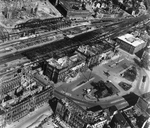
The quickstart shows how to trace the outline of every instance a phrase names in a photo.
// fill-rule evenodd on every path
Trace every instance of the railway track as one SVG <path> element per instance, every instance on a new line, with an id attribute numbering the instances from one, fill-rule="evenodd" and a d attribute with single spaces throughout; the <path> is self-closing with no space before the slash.
<path id="1" fill-rule="evenodd" d="M 39 51 L 46 51 L 46 49 L 48 49 L 47 51 L 49 52 L 41 53 L 37 51 L 35 54 L 36 54 L 34 59 L 37 60 L 35 59 L 39 58 L 37 59 L 44 58 L 44 56 L 48 56 L 51 57 L 52 53 L 58 53 L 58 51 L 62 51 L 61 53 L 62 55 L 63 51 L 67 51 L 68 49 L 72 49 L 84 44 L 89 44 L 98 42 L 105 39 L 110 38 L 108 37 L 115 38 L 117 36 L 126 32 L 129 31 L 132 26 L 132 24 L 129 24 L 125 26 L 124 27 L 115 29 L 116 30 L 110 30 L 112 31 L 107 30 L 105 33 L 101 33 L 101 32 L 97 30 L 93 36 L 88 39 L 82 40 L 82 38 L 79 38 L 75 39 L 76 37 L 72 40 L 73 39 L 67 40 L 63 40 L 65 41 L 58 42 L 54 45 L 57 45 L 55 46 L 52 44 L 48 45 L 44 48 Z M 87 32 L 85 35 L 88 37 Z M 33 54 L 32 53 L 28 53 L 27 57 L 29 54 Z M 81 36 L 82 37 L 84 38 L 85 37 Z M 31 58 L 33 58 L 32 56 Z"/>
<path id="2" fill-rule="evenodd" d="M 30 38 L 21 40 L 5 45 L 4 44 L 1 48 L 0 46 L 0 56 L 4 56 L 9 54 L 13 54 L 17 52 L 21 52 L 38 47 L 45 45 L 49 46 L 47 47 L 53 46 L 48 44 L 53 44 L 54 48 L 54 42 L 57 41 L 55 44 L 58 48 L 57 49 L 53 48 L 48 50 L 52 52 L 56 52 L 64 47 L 76 47 L 83 44 L 87 44 L 91 43 L 95 41 L 98 41 L 103 40 L 110 37 L 114 37 L 123 33 L 123 31 L 127 32 L 126 25 L 130 30 L 130 27 L 134 28 L 133 27 L 132 25 L 136 24 L 140 22 L 141 22 L 147 18 L 147 16 L 140 16 L 142 17 L 135 18 L 131 18 L 132 20 L 133 21 L 129 23 L 129 20 L 123 22 L 123 21 L 116 23 L 111 23 L 112 26 L 108 27 L 108 23 L 106 26 L 104 24 L 104 28 L 102 33 L 102 28 L 97 29 L 92 32 L 85 33 L 86 37 L 84 41 L 82 38 L 78 38 L 78 35 L 76 40 L 74 37 L 72 41 L 72 39 L 68 39 L 71 41 L 65 40 L 60 43 L 58 40 L 64 39 L 64 35 L 62 34 L 54 35 L 57 33 L 49 33 L 38 36 L 37 36 Z M 116 28 L 113 27 L 117 25 L 119 26 Z M 89 33 L 93 36 L 88 35 L 88 33 Z M 62 32 L 63 34 L 63 31 L 59 31 Z M 42 56 L 46 55 L 44 54 L 45 55 L 40 55 Z M 121 32 L 121 33 L 118 32 L 122 31 Z M 83 35 L 82 33 L 81 37 Z M 61 47 L 60 49 L 60 46 L 63 46 Z M 50 54 L 49 52 L 48 54 Z M 143 18 L 145 19 L 142 19 Z M 88 38 L 89 37 L 91 38 Z M 72 42 L 74 43 L 71 43 Z"/>

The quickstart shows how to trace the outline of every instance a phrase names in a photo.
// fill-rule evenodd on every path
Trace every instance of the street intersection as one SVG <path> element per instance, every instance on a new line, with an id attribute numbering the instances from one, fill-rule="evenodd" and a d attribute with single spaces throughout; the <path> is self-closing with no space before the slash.
<path id="1" fill-rule="evenodd" d="M 121 50 L 120 51 L 120 52 L 109 60 L 106 60 L 99 65 L 93 68 L 92 72 L 88 70 L 86 73 L 80 73 L 80 77 L 74 81 L 68 84 L 64 83 L 56 88 L 56 89 L 55 93 L 59 91 L 60 92 L 65 96 L 66 96 L 72 99 L 81 105 L 85 107 L 93 106 L 96 105 L 100 105 L 105 108 L 114 105 L 116 105 L 118 109 L 121 109 L 129 105 L 128 103 L 122 96 L 129 94 L 133 92 L 138 95 L 140 95 L 149 91 L 150 90 L 149 85 L 149 77 L 147 77 L 145 83 L 142 82 L 142 78 L 144 75 L 148 76 L 148 71 L 147 73 L 142 67 L 141 69 L 138 65 L 137 66 L 133 60 L 134 56 L 128 54 Z M 84 90 L 92 89 L 91 83 L 92 81 L 97 82 L 99 81 L 102 80 L 105 82 L 110 81 L 108 82 L 112 82 L 117 93 L 113 94 L 113 95 L 101 98 L 98 99 L 93 96 L 91 91 L 86 95 L 84 95 Z M 128 80 L 124 78 L 120 75 L 122 73 L 131 67 L 131 66 L 135 66 L 137 71 L 137 75 L 135 80 L 133 82 Z M 118 85 L 118 84 L 123 81 L 133 86 L 128 90 L 126 92 L 123 88 Z M 103 72 L 108 72 L 109 74 L 108 76 L 107 74 Z M 82 82 L 85 81 L 87 82 Z"/>

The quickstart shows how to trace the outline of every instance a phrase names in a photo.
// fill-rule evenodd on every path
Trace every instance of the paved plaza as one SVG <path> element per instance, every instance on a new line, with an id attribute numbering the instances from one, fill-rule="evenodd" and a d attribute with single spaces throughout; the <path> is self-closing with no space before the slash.
<path id="1" fill-rule="evenodd" d="M 142 75 L 146 75 L 145 71 L 136 65 L 133 60 L 134 56 L 130 56 L 122 51 L 117 55 L 116 55 L 110 59 L 102 62 L 101 64 L 95 67 L 94 67 L 92 71 L 88 71 L 85 73 L 80 73 L 80 77 L 79 77 L 74 81 L 68 84 L 64 83 L 56 88 L 56 90 L 57 90 L 70 97 L 71 97 L 84 101 L 91 101 L 99 103 L 98 102 L 98 101 L 105 106 L 108 106 L 105 104 L 110 104 L 109 105 L 118 103 L 118 106 L 121 107 L 126 105 L 127 107 L 128 103 L 122 97 L 122 96 L 130 93 L 131 92 L 133 92 L 139 95 L 140 94 L 143 92 L 138 90 L 142 87 L 147 89 L 149 80 L 147 79 L 143 86 L 142 84 Z M 91 82 L 96 82 L 101 81 L 101 80 L 107 83 L 108 81 L 111 83 L 112 83 L 114 91 L 113 95 L 97 99 L 93 94 L 94 90 L 91 85 Z M 137 75 L 135 80 L 134 81 L 130 81 L 122 77 L 123 76 L 119 75 L 133 66 L 135 66 L 137 71 Z M 124 82 L 131 85 L 131 88 L 127 90 L 124 90 L 121 86 L 117 85 L 121 82 Z M 88 92 L 85 96 L 84 93 L 86 89 Z M 107 85 L 108 87 L 110 86 L 108 85 Z"/>

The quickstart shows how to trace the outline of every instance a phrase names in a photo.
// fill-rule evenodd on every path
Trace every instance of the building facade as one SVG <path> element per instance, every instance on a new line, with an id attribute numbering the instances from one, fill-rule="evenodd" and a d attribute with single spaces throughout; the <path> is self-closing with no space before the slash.
<path id="1" fill-rule="evenodd" d="M 52 58 L 47 60 L 45 64 L 46 64 L 45 73 L 45 75 L 47 75 L 49 79 L 53 81 L 55 83 L 63 81 L 65 81 L 70 77 L 74 77 L 80 72 L 84 72 L 88 69 L 85 59 L 85 57 L 75 53 L 76 54 L 70 55 L 72 56 L 67 56 L 60 58 L 56 59 Z"/>
<path id="2" fill-rule="evenodd" d="M 106 46 L 106 44 L 95 44 L 97 45 L 88 46 L 90 45 L 80 46 L 77 50 L 77 52 L 82 55 L 86 57 L 86 62 L 88 66 L 89 67 L 93 67 L 97 65 L 102 61 L 108 58 L 111 58 L 114 54 L 112 50 L 112 47 L 110 46 Z"/>
<path id="3" fill-rule="evenodd" d="M 34 109 L 44 103 L 48 102 L 48 100 L 52 98 L 53 94 L 53 88 L 51 87 L 49 88 L 47 88 L 47 89 L 35 94 L 34 96 L 29 96 L 27 97 L 23 100 L 12 106 L 5 112 L 5 119 L 6 123 L 10 124 L 11 123 L 19 120 L 30 113 L 30 112 L 34 111 Z"/>
<path id="4" fill-rule="evenodd" d="M 132 35 L 130 34 L 126 34 L 124 35 L 119 37 L 115 40 L 120 44 L 120 48 L 126 51 L 131 54 L 135 54 L 136 53 L 144 48 L 145 48 L 146 44 L 147 43 L 142 40 L 138 38 L 136 38 Z"/>
<path id="5" fill-rule="evenodd" d="M 58 100 L 54 114 L 59 117 L 59 118 L 67 123 L 72 128 L 103 128 L 106 123 L 111 120 L 114 115 L 114 114 L 116 111 L 116 106 L 114 110 L 114 107 L 103 109 L 99 106 L 96 106 L 91 108 L 87 110 L 84 109 L 80 106 L 70 99 L 68 98 L 63 98 L 65 99 Z"/>
<path id="6" fill-rule="evenodd" d="M 4 120 L 5 124 L 11 124 L 11 123 L 19 120 L 24 117 L 35 109 L 43 104 L 48 102 L 49 100 L 53 98 L 53 93 L 54 87 L 53 82 L 49 81 L 49 79 L 45 76 L 42 74 L 41 70 L 38 69 L 34 70 L 33 71 L 31 67 L 25 67 L 20 71 L 19 76 L 14 79 L 9 80 L 1 89 L 1 102 L 2 100 L 1 106 L 1 110 L 5 111 L 4 112 L 1 116 L 3 116 L 5 121 Z"/>
<path id="7" fill-rule="evenodd" d="M 87 10 L 83 10 L 82 7 L 82 6 L 81 2 L 73 0 L 66 0 L 68 1 L 63 0 L 59 0 L 59 5 L 64 9 L 65 13 L 64 12 L 65 15 L 63 16 L 68 17 L 72 19 L 84 19 L 88 17 L 88 18 L 91 17 L 92 13 Z"/>
<path id="8" fill-rule="evenodd" d="M 55 114 L 58 116 L 73 128 L 84 128 L 86 124 L 86 122 L 84 120 L 86 113 L 86 111 L 81 108 L 81 107 L 77 105 L 73 102 L 71 100 L 65 99 L 63 100 L 58 102 L 57 105 L 56 109 Z"/>

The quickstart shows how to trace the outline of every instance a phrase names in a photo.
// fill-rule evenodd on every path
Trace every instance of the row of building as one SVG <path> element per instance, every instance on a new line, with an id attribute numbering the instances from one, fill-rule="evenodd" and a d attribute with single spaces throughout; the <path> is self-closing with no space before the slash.
<path id="1" fill-rule="evenodd" d="M 87 45 L 79 46 L 76 50 L 71 53 L 68 54 L 61 57 L 59 57 L 59 56 L 47 59 L 43 64 L 43 70 L 45 75 L 51 80 L 55 83 L 63 81 L 65 81 L 70 77 L 74 77 L 80 72 L 85 72 L 88 68 L 92 69 L 91 68 L 101 63 L 101 61 L 102 61 L 108 58 L 111 58 L 114 54 L 112 46 L 105 44 L 101 42 L 100 44 L 90 45 L 92 46 Z"/>
<path id="2" fill-rule="evenodd" d="M 53 97 L 53 82 L 55 83 L 59 82 L 64 81 L 69 77 L 74 77 L 80 72 L 84 72 L 90 67 L 92 67 L 98 64 L 103 60 L 114 55 L 112 46 L 107 43 L 103 42 L 99 42 L 99 43 L 91 45 L 83 45 L 72 51 L 62 55 L 58 55 L 52 58 L 48 58 L 39 62 L 38 61 L 34 62 L 21 55 L 11 55 L 3 60 L 0 64 L 0 74 L 1 78 L 0 83 L 0 88 L 1 114 L 0 116 L 3 127 L 4 126 L 9 123 L 11 123 L 21 119 L 32 111 L 38 106 L 46 102 Z M 83 122 L 78 121 L 78 117 L 76 117 L 76 121 L 81 123 L 80 124 L 79 128 L 83 125 Z M 76 123 L 72 121 L 72 126 L 76 127 Z M 89 121 L 92 119 L 90 117 Z M 71 119 L 74 120 L 74 118 Z"/>
<path id="3" fill-rule="evenodd" d="M 4 41 L 14 40 L 15 39 L 19 39 L 23 37 L 31 36 L 32 34 L 32 36 L 42 34 L 46 32 L 54 31 L 55 30 L 64 28 L 72 26 L 71 25 L 71 21 L 67 19 L 65 19 L 62 17 L 58 17 L 56 18 L 52 18 L 46 19 L 40 20 L 42 19 L 35 19 L 27 21 L 23 23 L 18 24 L 14 27 L 12 32 L 8 32 L 4 35 L 5 34 L 1 35 L 0 39 Z"/>
<path id="4" fill-rule="evenodd" d="M 81 1 L 71 0 L 50 0 L 51 3 L 55 6 L 56 6 L 57 9 L 62 13 L 64 17 L 67 17 L 71 19 L 83 19 L 92 17 L 92 13 L 88 10 L 85 8 L 83 8 L 83 5 Z"/>
<path id="5" fill-rule="evenodd" d="M 48 102 L 53 96 L 54 85 L 47 77 L 42 74 L 42 70 L 40 68 L 36 68 L 34 71 L 31 66 L 23 66 L 25 67 L 16 68 L 9 70 L 6 71 L 8 72 L 3 73 L 3 76 L 1 76 L 0 87 L 0 103 L 1 101 L 0 110 L 0 127 L 4 127 L 8 124 L 18 121 L 22 118 L 29 114 L 31 112 L 35 110 L 35 109 L 43 104 Z"/>
<path id="6" fill-rule="evenodd" d="M 141 102 L 144 103 L 145 106 L 146 104 L 144 99 L 140 97 L 135 105 L 127 107 L 127 108 L 120 110 L 119 110 L 114 106 L 112 106 L 108 108 L 103 109 L 102 107 L 98 105 L 87 109 L 84 109 L 78 105 L 73 101 L 70 99 L 66 97 L 63 99 L 57 99 L 56 97 L 51 100 L 50 101 L 49 103 L 54 113 L 54 116 L 65 122 L 72 128 L 141 128 L 145 126 L 145 121 L 146 123 L 149 118 L 149 113 L 145 113 L 144 107 L 141 103 Z"/>
<path id="7" fill-rule="evenodd" d="M 53 58 L 49 58 L 40 63 L 36 62 L 37 63 L 31 63 L 29 59 L 22 59 L 19 55 L 20 61 L 16 61 L 16 56 L 11 62 L 4 64 L 4 62 L 0 65 L 2 70 L 1 75 L 1 90 L 0 88 L 1 94 L 1 119 L 2 125 L 6 125 L 7 123 L 11 123 L 16 121 L 20 119 L 25 116 L 32 111 L 41 104 L 46 102 L 53 97 L 53 84 L 49 81 L 57 82 L 65 80 L 68 76 L 68 74 L 73 77 L 77 73 L 81 71 L 86 71 L 88 67 L 92 67 L 98 64 L 102 61 L 114 55 L 113 48 L 109 44 L 104 42 L 100 42 L 100 43 L 88 45 L 83 45 L 79 47 L 72 52 L 62 56 L 57 55 L 57 56 Z M 60 110 L 55 112 L 72 127 L 77 127 L 81 128 L 86 126 L 87 127 L 102 127 L 106 125 L 107 119 L 110 115 L 107 111 L 99 110 L 96 115 L 96 111 L 95 113 L 89 112 L 88 113 L 83 109 L 73 102 L 68 100 L 66 105 L 66 101 L 61 101 L 58 106 L 65 106 Z M 23 71 L 21 66 L 26 67 Z M 43 72 L 45 76 L 43 76 Z"/>
<path id="8" fill-rule="evenodd" d="M 103 128 L 104 124 L 112 118 L 115 113 L 116 111 L 117 113 L 117 108 L 114 106 L 111 107 L 104 110 L 99 106 L 95 106 L 89 109 L 88 111 L 84 109 L 75 103 L 75 102 L 68 98 L 65 98 L 60 100 L 56 98 L 50 101 L 50 105 L 53 111 L 54 111 L 54 115 L 64 121 L 68 124 L 69 124 L 71 128 L 94 128 L 98 127 L 99 128 Z M 55 106 L 53 105 L 56 104 Z"/>

